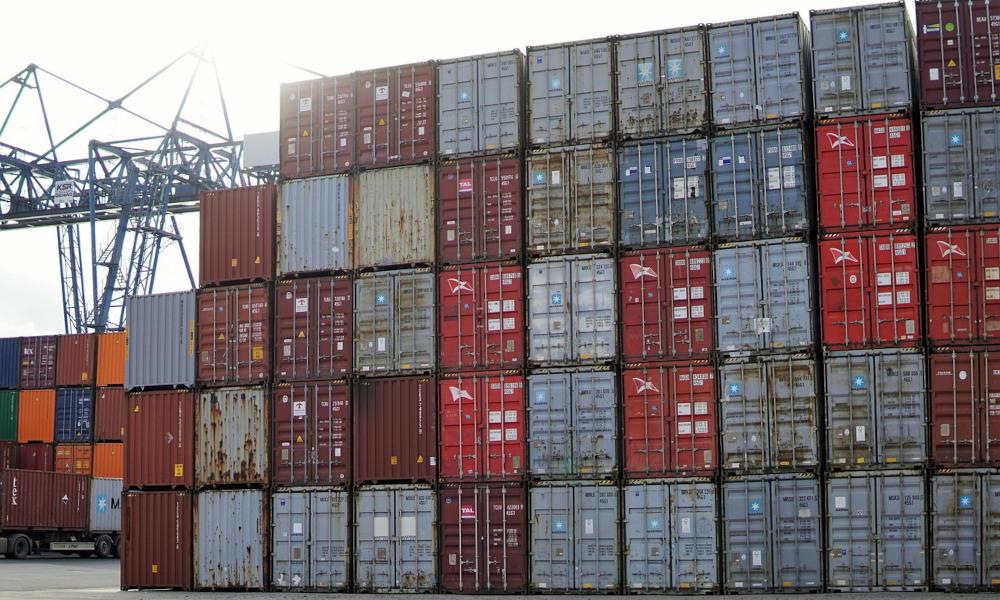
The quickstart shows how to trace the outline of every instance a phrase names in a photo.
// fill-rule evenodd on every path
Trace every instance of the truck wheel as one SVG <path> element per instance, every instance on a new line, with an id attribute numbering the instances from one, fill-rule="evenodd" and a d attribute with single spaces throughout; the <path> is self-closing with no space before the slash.
<path id="1" fill-rule="evenodd" d="M 10 558 L 19 559 L 25 559 L 31 552 L 31 540 L 27 537 L 23 535 L 18 535 L 9 540 L 9 544 L 10 552 L 6 555 Z"/>
<path id="2" fill-rule="evenodd" d="M 120 536 L 116 536 L 114 540 L 114 557 L 119 559 L 120 555 Z"/>
<path id="3" fill-rule="evenodd" d="M 95 549 L 96 553 L 99 558 L 108 558 L 112 556 L 114 552 L 114 543 L 110 536 L 106 535 L 100 535 L 95 542 Z"/>

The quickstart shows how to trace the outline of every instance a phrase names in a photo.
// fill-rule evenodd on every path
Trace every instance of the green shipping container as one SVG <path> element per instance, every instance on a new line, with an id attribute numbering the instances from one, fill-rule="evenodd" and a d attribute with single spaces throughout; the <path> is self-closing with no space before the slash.
<path id="1" fill-rule="evenodd" d="M 18 392 L 11 390 L 0 390 L 0 441 L 17 441 L 18 425 Z"/>

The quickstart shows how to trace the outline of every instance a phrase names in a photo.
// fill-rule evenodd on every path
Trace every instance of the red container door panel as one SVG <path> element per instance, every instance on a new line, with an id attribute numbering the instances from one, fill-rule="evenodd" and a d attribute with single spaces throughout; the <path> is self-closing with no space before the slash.
<path id="1" fill-rule="evenodd" d="M 866 283 L 868 279 L 866 246 L 860 236 L 842 238 L 840 237 L 823 239 L 820 243 L 821 294 L 823 326 L 823 342 L 828 348 L 839 349 L 866 344 L 870 338 L 870 313 Z"/>
<path id="2" fill-rule="evenodd" d="M 486 546 L 481 572 L 487 573 L 485 592 L 516 592 L 525 590 L 527 579 L 527 567 L 526 558 L 528 554 L 526 531 L 528 516 L 526 508 L 526 493 L 524 488 L 519 486 L 491 486 L 486 488 L 482 511 L 486 516 L 485 531 Z"/>
<path id="3" fill-rule="evenodd" d="M 443 554 L 441 565 L 442 585 L 447 591 L 460 593 L 479 592 L 483 583 L 480 566 L 482 562 L 480 537 L 486 533 L 480 529 L 484 524 L 480 517 L 481 504 L 478 500 L 479 490 L 471 485 L 458 488 L 446 488 L 441 490 L 441 531 Z"/>
<path id="4" fill-rule="evenodd" d="M 440 346 L 439 362 L 442 369 L 470 369 L 482 362 L 481 350 L 483 346 L 481 334 L 485 317 L 482 304 L 482 289 L 477 274 L 477 269 L 471 267 L 466 269 L 448 271 L 440 273 L 438 289 L 440 296 L 439 302 L 440 320 L 439 328 Z"/>
<path id="5" fill-rule="evenodd" d="M 480 395 L 476 379 L 471 377 L 441 380 L 439 385 L 440 437 L 441 464 L 439 468 L 439 477 L 450 480 L 476 479 L 482 467 L 482 444 L 481 429 L 482 418 L 477 400 Z"/>
<path id="6" fill-rule="evenodd" d="M 956 2 L 922 2 L 916 4 L 917 20 L 917 47 L 921 72 L 921 101 L 926 106 L 958 106 L 969 100 L 962 84 L 969 77 L 966 39 L 969 35 L 966 31 L 965 7 Z"/>
<path id="7" fill-rule="evenodd" d="M 888 225 L 897 226 L 912 223 L 916 217 L 916 183 L 914 175 L 914 148 L 912 136 L 912 122 L 905 118 L 880 118 L 872 117 L 868 125 L 867 134 L 870 202 L 872 210 L 871 224 L 878 226 Z"/>
<path id="8" fill-rule="evenodd" d="M 439 288 L 440 324 L 440 363 L 442 368 L 459 370 L 519 367 L 523 362 L 524 351 L 523 326 L 523 271 L 518 265 L 489 264 L 448 270 L 440 274 Z"/>
<path id="9" fill-rule="evenodd" d="M 818 126 L 816 130 L 817 164 L 817 197 L 819 205 L 819 223 L 822 230 L 829 231 L 861 227 L 871 222 L 871 208 L 866 201 L 865 167 L 868 159 L 865 153 L 864 128 L 860 121 L 847 121 Z"/>
<path id="10" fill-rule="evenodd" d="M 977 453 L 981 462 L 994 466 L 1000 461 L 1000 355 L 994 355 L 989 352 L 984 352 L 983 358 L 982 381 L 984 389 L 981 395 L 982 401 L 982 421 L 978 428 L 981 433 L 981 450 Z"/>
<path id="11" fill-rule="evenodd" d="M 497 268 L 484 266 L 481 286 L 485 293 L 484 299 L 486 322 L 482 366 L 486 368 L 518 368 L 524 363 L 524 307 L 523 270 L 520 266 L 510 265 Z"/>
<path id="12" fill-rule="evenodd" d="M 270 367 L 270 299 L 267 287 L 255 285 L 202 291 L 198 295 L 199 317 L 199 382 L 213 384 L 241 384 L 258 383 L 267 380 Z"/>
<path id="13" fill-rule="evenodd" d="M 667 330 L 666 307 L 670 292 L 664 281 L 662 263 L 668 260 L 666 256 L 658 252 L 628 256 L 622 259 L 620 270 L 622 294 L 622 322 L 623 358 L 627 361 L 643 360 L 649 357 L 660 357 L 670 346 L 670 338 Z"/>
<path id="14" fill-rule="evenodd" d="M 977 390 L 980 368 L 980 358 L 974 350 L 953 353 L 932 354 L 930 358 L 931 380 L 931 410 L 933 459 L 940 466 L 970 464 L 976 457 L 976 436 Z"/>
<path id="15" fill-rule="evenodd" d="M 523 474 L 526 462 L 525 451 L 525 394 L 523 377 L 518 375 L 491 375 L 480 378 L 480 397 L 485 399 L 485 425 L 486 453 L 484 459 L 483 472 L 487 480 L 517 479 Z"/>
<path id="16" fill-rule="evenodd" d="M 982 105 L 996 104 L 1000 99 L 1000 11 L 995 4 L 982 1 L 969 3 L 968 8 L 971 20 L 967 30 L 971 32 L 970 49 L 971 58 L 969 62 L 972 72 L 971 100 Z M 968 103 L 970 94 L 966 93 L 966 100 Z"/>
<path id="17" fill-rule="evenodd" d="M 349 170 L 354 163 L 355 137 L 355 101 L 353 76 L 345 75 L 282 85 L 281 116 L 279 145 L 282 176 L 289 178 L 298 178 L 330 174 Z"/>
<path id="18" fill-rule="evenodd" d="M 340 485 L 350 482 L 350 384 L 339 382 L 295 384 L 276 388 L 274 392 L 274 440 L 272 449 L 274 469 L 273 475 L 275 483 Z"/>
<path id="19" fill-rule="evenodd" d="M 669 442 L 670 433 L 675 428 L 668 393 L 669 374 L 662 368 L 643 368 L 623 371 L 625 455 L 625 469 L 628 475 L 639 477 L 654 477 L 672 472 L 673 466 L 670 461 L 672 454 Z"/>
<path id="20" fill-rule="evenodd" d="M 708 365 L 692 366 L 670 367 L 670 386 L 675 405 L 671 412 L 675 415 L 676 433 L 672 462 L 677 473 L 710 473 L 716 469 L 718 453 L 716 446 L 716 416 L 717 400 L 714 368 Z"/>
<path id="21" fill-rule="evenodd" d="M 446 379 L 440 382 L 441 445 L 442 461 L 440 475 L 442 479 L 457 480 L 499 480 L 519 478 L 523 474 L 525 462 L 524 425 L 525 417 L 524 378 L 518 375 L 486 374 Z"/>
<path id="22" fill-rule="evenodd" d="M 353 285 L 348 278 L 332 277 L 284 282 L 276 285 L 275 359 L 277 363 L 276 378 L 280 381 L 298 381 L 312 379 L 334 379 L 350 374 L 353 362 Z"/>
<path id="23" fill-rule="evenodd" d="M 975 231 L 967 229 L 948 229 L 941 231 L 927 232 L 926 241 L 928 280 L 927 286 L 928 308 L 928 336 L 931 342 L 938 344 L 971 343 L 978 339 L 976 311 L 977 300 L 975 296 L 976 275 L 980 268 L 976 264 L 976 250 L 980 245 Z"/>
<path id="24" fill-rule="evenodd" d="M 876 345 L 913 346 L 920 340 L 922 335 L 920 307 L 919 264 L 916 237 L 909 234 L 899 235 L 891 234 L 887 236 L 872 236 L 868 241 L 871 260 L 870 275 L 873 279 L 872 320 L 872 338 Z"/>
<path id="25" fill-rule="evenodd" d="M 978 318 L 978 334 L 985 342 L 994 343 L 1000 342 L 1000 228 L 994 227 L 984 227 L 978 234 L 974 260 L 971 264 L 976 268 L 972 272 L 977 284 L 977 294 L 976 301 L 981 309 Z"/>
<path id="26" fill-rule="evenodd" d="M 441 263 L 450 264 L 481 260 L 499 260 L 518 257 L 521 245 L 521 210 L 520 161 L 514 157 L 495 156 L 445 163 L 438 168 L 439 202 L 439 250 Z"/>
<path id="27" fill-rule="evenodd" d="M 393 164 L 404 164 L 430 159 L 434 153 L 436 122 L 435 95 L 435 66 L 431 62 L 370 71 L 358 74 L 356 85 L 358 120 L 358 164 L 362 167 L 387 166 Z"/>

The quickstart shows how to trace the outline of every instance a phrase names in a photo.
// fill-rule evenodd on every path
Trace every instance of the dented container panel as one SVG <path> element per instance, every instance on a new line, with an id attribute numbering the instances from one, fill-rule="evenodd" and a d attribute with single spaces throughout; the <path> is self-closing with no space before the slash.
<path id="1" fill-rule="evenodd" d="M 334 592 L 348 589 L 351 552 L 349 534 L 351 527 L 350 495 L 348 491 L 325 488 L 298 488 L 273 492 L 270 497 L 271 517 L 270 553 L 271 557 L 270 580 L 272 588 L 277 590 L 296 589 L 308 589 Z"/>
<path id="2" fill-rule="evenodd" d="M 282 182 L 277 219 L 278 244 L 277 255 L 277 271 L 279 275 L 301 273 L 349 270 L 353 268 L 353 256 L 352 207 L 350 193 L 351 187 L 348 175 L 340 175 Z"/>
<path id="3" fill-rule="evenodd" d="M 218 491 L 204 491 L 197 494 L 197 506 L 195 516 L 195 587 L 201 589 L 262 589 L 267 585 L 264 576 L 265 530 L 267 526 L 264 492 L 257 490 L 222 490 Z"/>
<path id="4" fill-rule="evenodd" d="M 369 274 L 355 279 L 354 314 L 354 372 L 361 375 L 404 373 L 410 371 L 428 371 L 435 366 L 436 317 L 434 308 L 436 298 L 434 274 L 423 270 L 403 270 Z"/>
<path id="5" fill-rule="evenodd" d="M 612 41 L 606 38 L 540 47 L 528 47 L 527 52 L 527 66 L 529 139 L 533 146 L 561 146 L 577 143 L 603 140 L 611 135 L 615 108 L 612 78 Z"/>
<path id="6" fill-rule="evenodd" d="M 514 156 L 499 155 L 444 162 L 437 166 L 438 214 L 438 260 L 444 265 L 486 260 L 501 260 L 520 257 L 522 249 L 522 209 L 521 161 Z"/>
<path id="7" fill-rule="evenodd" d="M 366 592 L 406 592 L 433 591 L 437 585 L 437 495 L 427 486 L 375 486 L 357 490 L 354 502 L 355 529 L 354 536 L 354 585 L 356 590 Z"/>
<path id="8" fill-rule="evenodd" d="M 286 280 L 275 285 L 275 345 L 274 349 L 275 363 L 274 376 L 277 381 L 297 381 L 315 379 L 336 379 L 352 373 L 354 340 L 353 331 L 353 306 L 354 284 L 348 276 Z"/>
<path id="9" fill-rule="evenodd" d="M 522 142 L 521 124 L 522 118 L 523 54 L 518 50 L 506 52 L 439 61 L 437 66 L 438 86 L 438 152 L 442 158 L 502 152 L 516 150 Z"/>
<path id="10" fill-rule="evenodd" d="M 267 402 L 264 389 L 260 387 L 247 388 L 224 388 L 202 391 L 199 398 L 198 417 L 198 439 L 196 459 L 196 481 L 199 486 L 236 484 L 255 484 L 268 482 L 268 463 L 267 450 L 269 434 Z"/>

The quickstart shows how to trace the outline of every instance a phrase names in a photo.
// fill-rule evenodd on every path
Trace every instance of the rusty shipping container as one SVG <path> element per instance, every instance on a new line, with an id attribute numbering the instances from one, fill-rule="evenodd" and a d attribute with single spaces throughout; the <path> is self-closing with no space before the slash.
<path id="1" fill-rule="evenodd" d="M 198 309 L 198 349 L 199 357 L 198 382 L 206 385 L 249 384 L 267 381 L 270 377 L 271 359 L 271 300 L 269 287 L 263 283 L 250 285 L 201 290 L 197 293 Z"/>
<path id="2" fill-rule="evenodd" d="M 130 492 L 123 497 L 121 545 L 121 586 L 123 590 L 141 588 L 190 590 L 192 586 L 193 531 L 192 494 L 185 492 Z"/>
<path id="3" fill-rule="evenodd" d="M 268 480 L 268 460 L 267 451 L 269 436 L 267 395 L 263 387 L 237 387 L 202 391 L 199 396 L 195 464 L 196 471 L 195 478 L 198 486 L 242 484 L 265 484 Z"/>
<path id="4" fill-rule="evenodd" d="M 935 346 L 1000 343 L 1000 226 L 938 228 L 926 230 L 925 263 L 928 272 L 927 293 L 928 340 Z"/>
<path id="5" fill-rule="evenodd" d="M 93 440 L 99 442 L 120 442 L 124 440 L 127 409 L 127 403 L 124 388 L 120 387 L 106 387 L 96 389 L 94 405 L 93 428 Z"/>
<path id="6" fill-rule="evenodd" d="M 124 484 L 128 488 L 191 488 L 194 484 L 194 393 L 189 391 L 155 391 L 129 394 L 125 446 Z"/>
<path id="7" fill-rule="evenodd" d="M 194 544 L 195 588 L 201 590 L 235 589 L 240 590 L 262 590 L 266 586 L 264 557 L 266 553 L 264 542 L 267 526 L 265 493 L 260 490 L 239 489 L 203 491 L 195 495 L 196 507 L 194 522 L 195 539 Z"/>
<path id="8" fill-rule="evenodd" d="M 1000 359 L 990 349 L 969 348 L 930 353 L 928 362 L 930 385 L 929 399 L 931 432 L 931 452 L 933 461 L 938 467 L 993 466 L 1000 460 L 1000 396 L 994 390 L 1000 389 Z"/>
<path id="9" fill-rule="evenodd" d="M 275 285 L 275 361 L 274 376 L 277 381 L 296 381 L 318 379 L 335 379 L 351 374 L 353 370 L 353 303 L 354 285 L 348 276 L 337 276 L 283 281 Z"/>
<path id="10" fill-rule="evenodd" d="M 16 467 L 26 470 L 43 471 L 54 471 L 54 445 L 47 443 L 21 443 L 17 444 Z"/>
<path id="11" fill-rule="evenodd" d="M 947 109 L 972 106 L 995 106 L 1000 99 L 1000 12 L 989 0 L 945 1 L 937 2 L 924 0 L 916 3 L 917 34 L 916 41 L 920 72 L 920 105 L 926 109 L 934 108 Z"/>
<path id="12" fill-rule="evenodd" d="M 275 212 L 277 189 L 272 183 L 264 185 L 225 190 L 200 192 L 200 284 L 204 286 L 251 281 L 267 281 L 273 279 L 275 259 Z"/>
<path id="13" fill-rule="evenodd" d="M 283 178 L 295 179 L 346 172 L 353 166 L 355 158 L 356 106 L 353 74 L 283 84 L 281 88 L 279 140 L 280 170 Z"/>
<path id="14" fill-rule="evenodd" d="M 434 482 L 438 471 L 437 450 L 436 387 L 434 379 L 426 377 L 368 379 L 356 381 L 353 399 L 353 458 L 355 483 L 400 481 L 415 482 L 419 481 Z"/>
<path id="15" fill-rule="evenodd" d="M 422 165 L 365 171 L 353 178 L 354 226 L 354 259 L 356 268 L 403 266 L 434 263 L 435 251 L 435 207 L 434 174 L 432 166 Z"/>
<path id="16" fill-rule="evenodd" d="M 53 530 L 86 531 L 89 514 L 89 498 L 90 484 L 89 477 L 56 473 L 8 469 L 0 473 L 0 529 L 8 531 L 27 530 L 49 531 Z"/>
<path id="17" fill-rule="evenodd" d="M 89 444 L 55 444 L 55 459 L 54 468 L 55 472 L 91 476 L 93 469 L 93 446 Z"/>
<path id="18" fill-rule="evenodd" d="M 18 442 L 22 443 L 31 442 L 40 442 L 49 443 L 54 442 L 56 402 L 56 390 L 24 390 L 19 394 L 18 409 Z"/>
<path id="19" fill-rule="evenodd" d="M 277 217 L 277 271 L 279 275 L 333 272 L 347 271 L 353 268 L 353 208 L 350 195 L 351 185 L 349 175 L 332 176 L 286 181 L 282 183 Z"/>
<path id="20" fill-rule="evenodd" d="M 357 117 L 357 166 L 361 168 L 374 168 L 428 161 L 434 158 L 437 109 L 435 101 L 437 92 L 435 62 L 420 63 L 363 71 L 355 74 Z"/>
<path id="21" fill-rule="evenodd" d="M 121 443 L 98 443 L 93 445 L 92 472 L 94 478 L 105 478 L 122 479 L 124 467 L 124 445 Z"/>
<path id="22" fill-rule="evenodd" d="M 21 338 L 20 351 L 20 371 L 19 384 L 22 389 L 28 389 L 51 388 L 55 386 L 58 336 L 38 336 Z"/>
<path id="23" fill-rule="evenodd" d="M 438 151 L 441 158 L 499 153 L 517 150 L 522 144 L 522 92 L 524 84 L 523 66 L 524 58 L 522 53 L 516 50 L 438 61 Z"/>
<path id="24" fill-rule="evenodd" d="M 143 296 L 131 296 L 126 299 L 128 345 L 125 377 L 127 390 L 161 387 L 193 387 L 195 380 L 195 335 L 196 301 L 195 290 L 190 291 Z"/>
<path id="25" fill-rule="evenodd" d="M 354 372 L 360 375 L 380 375 L 411 372 L 425 372 L 434 368 L 436 359 L 435 344 L 436 333 L 435 294 L 435 275 L 427 270 L 413 269 L 365 274 L 355 279 L 354 328 Z"/>
<path id="26" fill-rule="evenodd" d="M 336 381 L 295 383 L 278 386 L 273 390 L 271 454 L 272 483 L 279 485 L 344 485 L 350 482 L 352 449 L 351 436 L 351 387 L 347 381 Z"/>
<path id="27" fill-rule="evenodd" d="M 125 364 L 127 356 L 127 333 L 123 332 L 97 333 L 97 366 L 96 385 L 102 387 L 124 385 L 125 371 Z"/>
<path id="28" fill-rule="evenodd" d="M 94 363 L 96 355 L 97 337 L 93 334 L 71 334 L 58 337 L 56 368 L 56 386 L 88 386 L 93 385 L 95 376 Z"/>
<path id="29" fill-rule="evenodd" d="M 443 162 L 437 166 L 438 214 L 438 260 L 444 264 L 513 258 L 520 257 L 522 242 L 522 210 L 521 160 L 508 154 Z"/>

